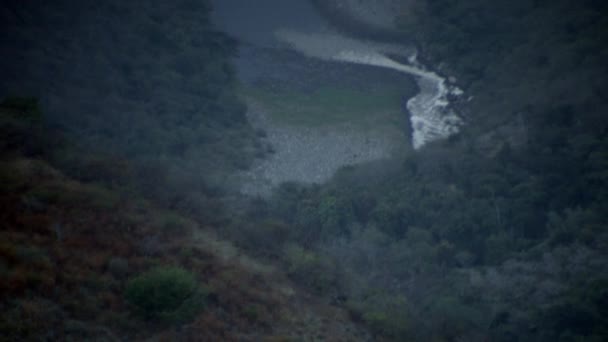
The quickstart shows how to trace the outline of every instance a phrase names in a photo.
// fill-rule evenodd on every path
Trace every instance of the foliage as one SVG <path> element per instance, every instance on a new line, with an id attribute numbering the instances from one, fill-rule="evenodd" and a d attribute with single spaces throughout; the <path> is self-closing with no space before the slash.
<path id="1" fill-rule="evenodd" d="M 76 3 L 62 0 L 41 5 L 37 2 L 24 2 L 7 7 L 7 17 L 17 20 L 3 20 L 2 37 L 15 37 L 2 40 L 3 59 L 0 65 L 0 97 L 9 94 L 37 94 L 39 98 L 15 97 L 6 98 L 0 107 L 16 109 L 20 116 L 40 117 L 39 102 L 44 104 L 46 121 L 66 132 L 71 142 L 82 149 L 81 153 L 102 153 L 119 159 L 127 158 L 138 167 L 152 160 L 159 162 L 168 173 L 167 181 L 173 184 L 188 182 L 189 189 L 199 189 L 209 184 L 223 185 L 226 174 L 250 165 L 256 152 L 256 136 L 245 117 L 245 107 L 236 96 L 234 71 L 230 61 L 236 50 L 236 41 L 212 28 L 209 18 L 209 1 L 182 0 L 169 3 L 162 1 L 142 3 L 112 1 L 92 5 L 88 2 Z M 58 24 L 70 22 L 74 18 L 80 19 L 73 25 Z"/>
<path id="2" fill-rule="evenodd" d="M 0 135 L 2 138 L 0 141 L 0 152 L 5 153 L 20 153 L 30 156 L 39 156 L 46 153 L 61 145 L 57 138 L 49 134 L 43 124 L 42 116 L 39 105 L 38 99 L 34 98 L 11 97 L 7 97 L 0 101 Z"/>
<path id="3" fill-rule="evenodd" d="M 327 257 L 294 245 L 286 246 L 285 256 L 287 263 L 287 273 L 297 282 L 321 294 L 328 294 L 334 292 L 338 282 L 338 270 L 332 260 Z"/>
<path id="4" fill-rule="evenodd" d="M 214 340 L 262 339 L 277 332 L 302 336 L 301 327 L 307 328 L 308 311 L 301 313 L 288 296 L 291 284 L 281 275 L 245 255 L 229 243 L 218 239 L 208 230 L 224 228 L 227 220 L 220 198 L 225 178 L 237 169 L 249 166 L 255 153 L 255 135 L 244 118 L 244 107 L 234 94 L 234 73 L 229 59 L 235 51 L 235 42 L 209 25 L 207 1 L 183 0 L 171 3 L 156 1 L 146 3 L 58 1 L 9 2 L 0 9 L 3 58 L 0 62 L 0 94 L 36 94 L 39 98 L 7 98 L 0 107 L 0 293 L 0 328 L 3 340 Z M 336 308 L 324 303 L 306 304 L 325 325 L 343 327 L 348 321 L 332 322 Z M 265 228 L 280 240 L 286 238 L 288 226 L 271 221 Z M 161 264 L 181 265 L 173 268 L 137 275 L 139 271 Z M 212 284 L 215 292 L 209 296 L 196 279 L 203 275 Z M 324 333 L 314 330 L 305 333 L 320 339 L 338 330 L 326 328 Z M 186 330 L 159 323 L 190 323 Z M 195 231 L 191 239 L 183 239 L 182 231 Z M 359 330 L 356 326 L 345 334 L 355 337 Z M 44 104 L 44 121 L 39 112 L 38 103 Z"/>
<path id="5" fill-rule="evenodd" d="M 456 76 L 459 80 L 475 98 L 469 105 L 475 121 L 486 130 L 514 119 L 518 112 L 533 118 L 555 108 L 568 108 L 561 114 L 552 116 L 550 126 L 557 129 L 559 118 L 574 112 L 581 123 L 601 117 L 606 102 L 604 96 L 589 96 L 597 91 L 604 93 L 606 79 L 594 76 L 606 70 L 602 58 L 607 52 L 606 18 L 602 14 L 606 9 L 606 5 L 596 1 L 585 1 L 575 4 L 568 0 L 558 0 L 549 2 L 513 1 L 496 1 L 491 3 L 481 0 L 469 0 L 456 3 L 440 0 L 428 0 L 406 8 L 399 25 L 423 43 L 424 56 L 437 63 L 446 63 L 444 72 Z M 565 137 L 554 133 L 559 131 L 551 129 L 553 137 Z"/>
<path id="6" fill-rule="evenodd" d="M 164 234 L 168 235 L 175 234 L 183 234 L 189 230 L 193 223 L 182 216 L 172 212 L 162 214 L 160 217 L 160 226 Z"/>
<path id="7" fill-rule="evenodd" d="M 3 110 L 8 112 L 14 114 L 18 119 L 26 121 L 40 121 L 42 118 L 42 113 L 39 102 L 38 98 L 28 97 L 7 97 L 0 101 L 0 106 Z"/>
<path id="8" fill-rule="evenodd" d="M 179 323 L 190 321 L 204 307 L 206 294 L 204 289 L 199 286 L 193 274 L 179 267 L 159 267 L 139 275 L 128 282 L 125 292 L 126 299 L 135 309 L 138 314 L 148 319 L 157 319 L 164 322 Z"/>
<path id="9" fill-rule="evenodd" d="M 364 322 L 370 326 L 372 330 L 381 336 L 386 336 L 395 341 L 411 338 L 411 329 L 408 314 L 408 306 L 406 300 L 403 296 L 394 295 L 382 292 L 382 289 L 377 292 L 367 293 L 361 300 L 352 300 L 346 304 L 356 315 L 360 315 Z"/>

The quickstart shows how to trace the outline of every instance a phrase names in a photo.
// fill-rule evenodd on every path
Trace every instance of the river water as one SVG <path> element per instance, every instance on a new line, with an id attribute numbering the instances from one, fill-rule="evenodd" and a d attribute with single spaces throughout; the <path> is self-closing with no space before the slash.
<path id="1" fill-rule="evenodd" d="M 403 73 L 414 76 L 417 81 L 420 90 L 418 94 L 407 101 L 407 109 L 410 115 L 412 130 L 412 145 L 416 150 L 431 141 L 444 138 L 457 132 L 462 120 L 449 107 L 449 97 L 462 95 L 462 91 L 455 86 L 447 86 L 447 80 L 436 73 L 428 70 L 417 62 L 415 48 L 357 40 L 334 34 L 323 33 L 319 34 L 303 33 L 293 30 L 279 30 L 275 34 L 279 40 L 290 43 L 293 48 L 309 56 L 318 58 L 372 66 L 391 69 Z M 404 64 L 396 61 L 387 56 L 396 54 L 407 58 L 409 64 Z"/>

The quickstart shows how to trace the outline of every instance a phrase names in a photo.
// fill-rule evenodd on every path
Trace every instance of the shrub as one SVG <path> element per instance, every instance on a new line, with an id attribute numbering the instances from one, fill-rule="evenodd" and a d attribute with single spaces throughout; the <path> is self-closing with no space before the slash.
<path id="1" fill-rule="evenodd" d="M 168 212 L 161 215 L 160 220 L 160 224 L 162 229 L 164 233 L 174 234 L 175 233 L 183 233 L 187 231 L 191 224 L 187 219 L 173 212 Z"/>
<path id="2" fill-rule="evenodd" d="M 129 265 L 128 260 L 118 257 L 112 257 L 108 262 L 108 271 L 114 276 L 118 278 L 120 278 L 128 274 L 129 270 Z"/>
<path id="3" fill-rule="evenodd" d="M 9 110 L 9 113 L 19 119 L 27 121 L 39 121 L 42 117 L 42 113 L 38 99 L 34 97 L 8 97 L 0 101 L 0 108 L 7 109 Z"/>
<path id="4" fill-rule="evenodd" d="M 189 321 L 199 312 L 203 309 L 205 303 L 206 291 L 199 286 L 193 274 L 179 267 L 159 267 L 144 273 L 130 280 L 126 288 L 126 299 L 133 307 L 136 313 L 146 319 L 158 320 L 167 323 L 183 323 Z"/>
<path id="5" fill-rule="evenodd" d="M 352 298 L 346 303 L 346 307 L 353 313 L 357 315 L 370 327 L 372 331 L 392 340 L 410 340 L 410 320 L 407 301 L 405 297 L 398 295 L 392 295 L 380 289 L 370 292 L 359 298 Z"/>
<path id="6" fill-rule="evenodd" d="M 329 294 L 332 290 L 337 292 L 339 280 L 338 270 L 334 262 L 329 258 L 295 245 L 290 245 L 286 247 L 284 257 L 287 264 L 288 274 L 292 279 L 306 286 L 319 294 Z"/>
<path id="7" fill-rule="evenodd" d="M 37 100 L 26 98 L 8 98 L 0 101 L 0 137 L 0 151 L 3 153 L 19 153 L 29 156 L 39 156 L 49 151 L 50 147 L 54 146 L 57 142 L 55 136 L 52 135 L 43 124 L 42 115 Z"/>

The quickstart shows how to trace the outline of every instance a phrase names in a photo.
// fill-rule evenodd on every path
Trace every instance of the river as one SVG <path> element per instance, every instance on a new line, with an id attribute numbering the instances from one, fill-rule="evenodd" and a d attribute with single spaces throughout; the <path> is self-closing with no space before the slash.
<path id="1" fill-rule="evenodd" d="M 416 60 L 416 51 L 412 48 L 352 39 L 335 34 L 319 34 L 303 33 L 291 30 L 280 30 L 276 32 L 277 39 L 290 43 L 294 49 L 312 57 L 327 59 L 391 69 L 403 73 L 414 76 L 419 86 L 419 93 L 407 101 L 407 109 L 409 113 L 412 129 L 412 144 L 415 149 L 420 148 L 427 143 L 439 139 L 445 138 L 457 132 L 462 121 L 455 112 L 449 108 L 449 96 L 462 96 L 462 92 L 458 87 L 447 85 L 447 80 L 436 73 L 428 70 Z M 409 64 L 403 64 L 389 57 L 392 54 L 401 55 L 408 58 Z"/>

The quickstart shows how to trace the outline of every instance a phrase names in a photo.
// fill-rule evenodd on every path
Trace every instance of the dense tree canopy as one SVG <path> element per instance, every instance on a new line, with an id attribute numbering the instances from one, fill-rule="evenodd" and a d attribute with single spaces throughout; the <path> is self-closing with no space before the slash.
<path id="1" fill-rule="evenodd" d="M 142 3 L 118 1 L 83 1 L 76 3 L 69 1 L 39 1 L 11 2 L 2 7 L 2 52 L 0 94 L 38 96 L 50 122 L 68 131 L 83 149 L 94 150 L 139 161 L 144 165 L 159 163 L 175 178 L 190 178 L 194 183 L 221 184 L 227 171 L 248 167 L 256 151 L 255 136 L 245 118 L 245 106 L 237 99 L 235 91 L 235 74 L 230 59 L 236 51 L 236 42 L 210 25 L 208 2 L 181 0 L 172 2 L 156 1 Z"/>

